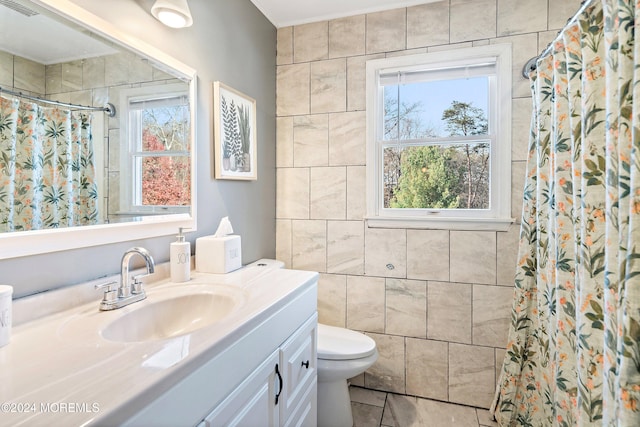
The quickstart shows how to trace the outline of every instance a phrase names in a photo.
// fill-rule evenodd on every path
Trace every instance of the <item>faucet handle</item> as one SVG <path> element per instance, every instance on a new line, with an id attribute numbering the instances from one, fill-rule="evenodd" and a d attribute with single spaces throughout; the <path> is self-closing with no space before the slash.
<path id="1" fill-rule="evenodd" d="M 143 287 L 143 283 L 142 279 L 146 277 L 150 276 L 150 274 L 141 274 L 143 275 L 139 275 L 133 276 L 131 286 L 131 293 L 134 294 L 139 294 L 144 293 Z"/>
<path id="2" fill-rule="evenodd" d="M 117 300 L 117 290 L 113 286 L 118 284 L 117 280 L 95 285 L 94 288 L 97 289 L 104 289 L 103 302 L 111 302 Z"/>

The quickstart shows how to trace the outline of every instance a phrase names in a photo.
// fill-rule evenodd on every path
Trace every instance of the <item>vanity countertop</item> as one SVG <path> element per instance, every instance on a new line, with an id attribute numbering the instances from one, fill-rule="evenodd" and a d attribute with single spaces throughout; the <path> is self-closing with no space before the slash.
<path id="1" fill-rule="evenodd" d="M 235 341 L 297 296 L 315 286 L 318 274 L 314 272 L 250 267 L 222 275 L 193 272 L 191 281 L 181 284 L 171 283 L 166 279 L 146 285 L 148 299 L 117 310 L 102 312 L 98 310 L 99 298 L 37 319 L 23 322 L 14 327 L 9 345 L 0 348 L 0 424 L 13 426 L 108 425 L 118 412 L 145 405 L 172 387 L 196 368 L 222 351 Z M 106 340 L 99 333 L 102 327 L 126 313 L 156 301 L 174 287 L 180 287 L 183 292 L 205 289 L 209 286 L 227 287 L 242 296 L 243 301 L 236 310 L 217 322 L 186 334 L 167 339 L 141 342 L 119 342 Z M 39 304 L 46 304 L 47 295 L 38 295 Z"/>

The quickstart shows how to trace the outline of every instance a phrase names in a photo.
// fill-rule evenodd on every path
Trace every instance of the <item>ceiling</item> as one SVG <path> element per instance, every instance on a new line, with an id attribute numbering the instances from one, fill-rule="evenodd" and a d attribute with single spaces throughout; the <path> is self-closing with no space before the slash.
<path id="1" fill-rule="evenodd" d="M 277 28 L 344 17 L 373 12 L 411 6 L 433 2 L 438 0 L 251 0 L 255 5 Z"/>

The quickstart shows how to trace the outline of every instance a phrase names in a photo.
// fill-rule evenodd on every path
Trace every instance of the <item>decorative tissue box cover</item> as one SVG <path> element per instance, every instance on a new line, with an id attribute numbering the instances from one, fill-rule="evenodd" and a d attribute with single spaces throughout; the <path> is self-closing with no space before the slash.
<path id="1" fill-rule="evenodd" d="M 242 265 L 241 238 L 237 235 L 229 235 L 222 237 L 207 236 L 196 239 L 196 244 L 195 265 L 196 271 L 206 273 L 222 274 L 230 272 L 240 268 Z"/>

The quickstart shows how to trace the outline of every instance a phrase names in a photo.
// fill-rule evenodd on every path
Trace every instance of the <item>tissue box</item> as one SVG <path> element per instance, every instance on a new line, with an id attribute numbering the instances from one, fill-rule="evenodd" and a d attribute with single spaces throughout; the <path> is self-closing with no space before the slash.
<path id="1" fill-rule="evenodd" d="M 196 244 L 195 265 L 196 271 L 206 273 L 224 274 L 238 269 L 242 266 L 241 245 L 241 238 L 237 235 L 229 235 L 222 237 L 207 236 L 196 239 Z"/>

